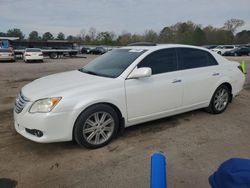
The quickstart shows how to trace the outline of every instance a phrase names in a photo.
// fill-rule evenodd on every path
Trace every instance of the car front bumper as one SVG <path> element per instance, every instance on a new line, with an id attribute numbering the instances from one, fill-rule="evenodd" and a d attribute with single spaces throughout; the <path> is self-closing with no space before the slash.
<path id="1" fill-rule="evenodd" d="M 28 111 L 24 112 L 23 111 L 19 114 L 17 114 L 14 110 L 14 125 L 17 132 L 26 138 L 36 142 L 45 143 L 68 141 L 72 140 L 72 133 L 74 122 L 71 121 L 71 117 L 69 112 L 49 113 L 29 113 Z M 38 130 L 42 132 L 42 136 L 38 136 L 32 133 L 33 130 Z"/>
<path id="2" fill-rule="evenodd" d="M 42 56 L 25 56 L 25 59 L 28 60 L 42 60 L 45 58 Z"/>

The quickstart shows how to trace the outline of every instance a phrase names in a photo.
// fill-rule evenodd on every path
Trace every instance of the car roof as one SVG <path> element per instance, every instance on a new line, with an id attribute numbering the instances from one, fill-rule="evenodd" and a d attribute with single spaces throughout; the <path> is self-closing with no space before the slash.
<path id="1" fill-rule="evenodd" d="M 192 48 L 199 49 L 207 51 L 210 51 L 203 47 L 194 46 L 190 45 L 176 44 L 158 44 L 154 46 L 128 46 L 120 48 L 122 49 L 133 49 L 140 50 L 138 49 L 143 50 L 153 50 L 153 51 L 155 50 L 167 48 L 180 48 L 178 47 L 187 48 Z"/>

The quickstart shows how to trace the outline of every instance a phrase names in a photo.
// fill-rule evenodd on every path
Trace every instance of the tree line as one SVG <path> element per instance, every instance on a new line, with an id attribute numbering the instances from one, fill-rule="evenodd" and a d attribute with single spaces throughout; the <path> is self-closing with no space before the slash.
<path id="1" fill-rule="evenodd" d="M 49 32 L 45 32 L 41 37 L 37 31 L 33 31 L 29 33 L 27 38 L 19 28 L 10 29 L 5 33 L 0 31 L 0 36 L 13 37 L 19 37 L 20 39 L 37 40 L 66 40 L 76 42 L 81 44 L 96 45 L 126 45 L 130 43 L 137 42 L 141 42 L 170 43 L 175 43 L 196 45 L 223 44 L 243 44 L 250 43 L 250 30 L 243 30 L 236 33 L 237 30 L 244 25 L 244 21 L 239 19 L 231 19 L 226 21 L 222 27 L 217 28 L 210 25 L 203 27 L 202 25 L 193 23 L 192 21 L 183 22 L 179 22 L 173 25 L 164 27 L 159 33 L 151 29 L 146 31 L 142 34 L 133 34 L 125 31 L 118 35 L 114 32 L 106 31 L 98 32 L 95 28 L 91 28 L 87 31 L 83 29 L 77 36 L 70 35 L 66 37 L 64 33 L 60 32 L 55 36 Z"/>

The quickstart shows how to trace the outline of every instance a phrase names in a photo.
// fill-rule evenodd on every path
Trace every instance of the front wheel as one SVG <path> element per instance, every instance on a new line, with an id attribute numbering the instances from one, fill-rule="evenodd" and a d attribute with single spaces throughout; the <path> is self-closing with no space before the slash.
<path id="1" fill-rule="evenodd" d="M 223 112 L 227 107 L 230 100 L 231 95 L 230 92 L 229 88 L 225 85 L 222 85 L 216 89 L 215 93 L 214 93 L 210 103 L 209 107 L 206 108 L 206 109 L 209 113 L 218 114 Z"/>
<path id="2" fill-rule="evenodd" d="M 119 120 L 118 116 L 116 112 L 113 108 L 108 105 L 104 104 L 98 104 L 100 105 L 95 105 L 88 108 L 80 114 L 75 124 L 75 126 L 73 134 L 76 141 L 79 145 L 92 149 L 98 148 L 106 145 L 112 140 L 117 133 L 119 125 Z"/>

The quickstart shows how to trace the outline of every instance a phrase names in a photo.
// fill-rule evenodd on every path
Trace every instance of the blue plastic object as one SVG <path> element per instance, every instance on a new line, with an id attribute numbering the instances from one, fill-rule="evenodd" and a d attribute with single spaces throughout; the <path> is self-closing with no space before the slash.
<path id="1" fill-rule="evenodd" d="M 249 188 L 250 186 L 250 159 L 233 158 L 222 163 L 216 172 L 209 177 L 209 182 L 212 188 Z"/>
<path id="2" fill-rule="evenodd" d="M 166 167 L 166 160 L 165 156 L 161 153 L 154 153 L 151 157 L 151 174 L 150 187 L 153 188 L 167 188 L 167 184 Z"/>
<path id="3" fill-rule="evenodd" d="M 2 43 L 2 48 L 9 48 L 10 46 L 9 41 L 7 40 L 3 40 Z"/>

